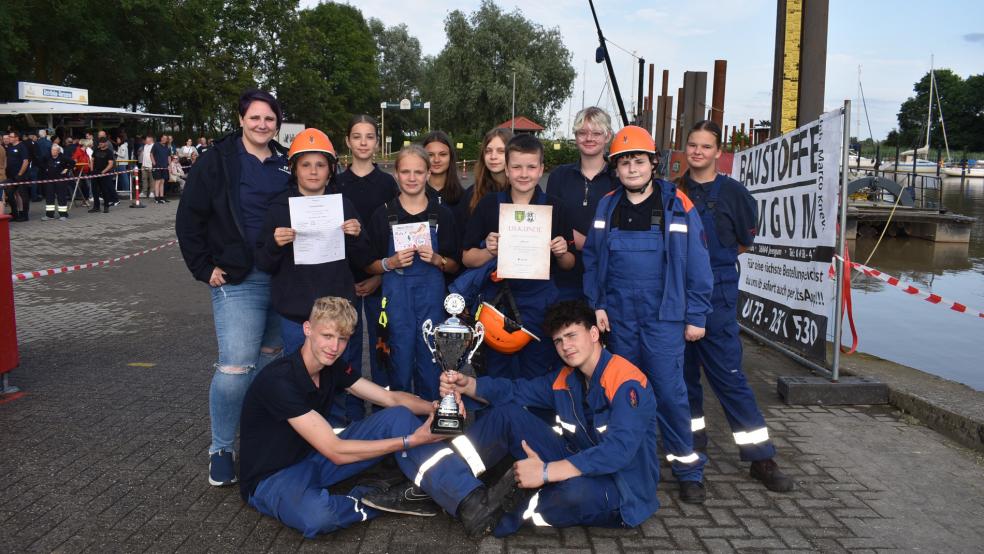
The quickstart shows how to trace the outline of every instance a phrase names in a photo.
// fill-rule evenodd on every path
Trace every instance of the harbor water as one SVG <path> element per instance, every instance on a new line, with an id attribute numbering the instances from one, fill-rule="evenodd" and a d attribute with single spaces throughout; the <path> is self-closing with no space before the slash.
<path id="1" fill-rule="evenodd" d="M 853 272 L 852 291 L 855 323 L 859 334 L 858 350 L 970 386 L 984 392 L 984 318 L 959 313 L 908 294 L 879 280 Z M 945 178 L 942 185 L 943 206 L 949 212 L 976 217 L 969 244 L 936 243 L 918 238 L 884 238 L 867 265 L 911 283 L 918 288 L 964 304 L 973 312 L 984 311 L 984 179 Z M 852 260 L 861 263 L 868 259 L 876 242 L 876 236 L 849 242 Z M 844 344 L 850 345 L 850 332 L 845 322 Z"/>

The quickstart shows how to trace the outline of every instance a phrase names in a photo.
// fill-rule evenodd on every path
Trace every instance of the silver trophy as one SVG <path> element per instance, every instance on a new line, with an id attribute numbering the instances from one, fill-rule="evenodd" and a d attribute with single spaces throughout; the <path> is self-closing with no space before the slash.
<path id="1" fill-rule="evenodd" d="M 460 294 L 452 293 L 444 299 L 444 308 L 452 316 L 435 327 L 429 318 L 422 324 L 423 340 L 432 354 L 432 360 L 438 364 L 444 372 L 461 371 L 465 368 L 469 368 L 472 357 L 484 339 L 484 327 L 480 322 L 476 322 L 474 329 L 463 323 L 457 316 L 465 309 L 465 300 Z M 450 435 L 463 434 L 465 425 L 465 418 L 459 411 L 454 394 L 448 394 L 442 398 L 431 426 L 431 433 Z"/>

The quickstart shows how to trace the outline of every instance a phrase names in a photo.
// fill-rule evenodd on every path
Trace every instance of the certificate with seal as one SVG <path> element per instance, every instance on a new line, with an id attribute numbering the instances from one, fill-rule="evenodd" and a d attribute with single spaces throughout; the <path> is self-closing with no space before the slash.
<path id="1" fill-rule="evenodd" d="M 313 265 L 345 259 L 344 233 L 342 229 L 344 218 L 342 198 L 341 194 L 326 195 L 292 197 L 288 199 L 291 222 L 291 227 L 297 232 L 293 244 L 294 261 L 296 265 Z"/>
<path id="2" fill-rule="evenodd" d="M 498 277 L 507 278 L 546 280 L 550 278 L 550 248 L 552 224 L 552 205 L 524 205 L 502 203 L 499 209 L 499 233 L 497 273 Z"/>

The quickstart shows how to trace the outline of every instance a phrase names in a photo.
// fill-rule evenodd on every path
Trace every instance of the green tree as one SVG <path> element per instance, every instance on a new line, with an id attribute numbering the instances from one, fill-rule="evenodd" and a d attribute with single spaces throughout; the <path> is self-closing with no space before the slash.
<path id="1" fill-rule="evenodd" d="M 346 124 L 352 113 L 376 113 L 379 103 L 379 82 L 375 54 L 376 44 L 365 20 L 359 10 L 349 5 L 333 3 L 325 3 L 308 10 L 300 11 L 296 30 L 283 38 L 284 63 L 282 72 L 276 80 L 276 87 L 288 119 L 322 129 L 334 140 L 336 148 L 340 148 Z"/>
<path id="2" fill-rule="evenodd" d="M 0 11 L 0 98 L 11 99 L 16 96 L 16 81 L 23 80 L 88 88 L 91 104 L 123 107 L 184 115 L 183 127 L 190 135 L 191 131 L 213 133 L 236 125 L 235 99 L 248 86 L 270 86 L 272 76 L 282 71 L 281 36 L 292 29 L 298 0 L 79 0 L 67 3 L 53 0 L 8 0 Z"/>
<path id="3" fill-rule="evenodd" d="M 376 44 L 376 62 L 379 73 L 380 91 L 382 101 L 398 101 L 405 98 L 414 101 L 426 101 L 420 98 L 419 88 L 422 77 L 421 48 L 419 40 L 409 34 L 407 26 L 403 24 L 387 28 L 382 21 L 371 17 L 368 24 Z M 386 134 L 392 138 L 394 145 L 400 145 L 408 135 L 418 135 L 426 128 L 426 116 L 417 111 L 389 110 L 386 115 Z"/>
<path id="4" fill-rule="evenodd" d="M 512 104 L 512 76 L 516 74 L 516 114 L 527 116 L 547 127 L 557 121 L 557 114 L 570 93 L 576 73 L 571 64 L 571 54 L 564 45 L 558 28 L 547 29 L 526 19 L 520 11 L 505 13 L 490 0 L 484 0 L 478 10 L 468 16 L 458 10 L 451 12 L 445 20 L 447 43 L 439 55 L 425 62 L 425 78 L 422 82 L 422 96 L 432 101 L 435 126 L 454 132 L 482 133 L 510 117 Z"/>
<path id="5" fill-rule="evenodd" d="M 968 106 L 966 81 L 949 69 L 935 70 L 935 85 L 938 91 L 948 137 L 952 150 L 957 143 L 962 147 L 964 143 L 973 138 L 967 136 L 965 125 L 968 119 L 973 117 Z M 916 96 L 907 99 L 901 106 L 898 114 L 899 130 L 899 140 L 903 150 L 914 146 L 918 148 L 925 146 L 926 127 L 930 88 L 930 73 L 926 73 L 913 87 Z M 930 132 L 931 148 L 940 149 L 944 146 L 943 134 L 939 116 L 940 108 L 933 97 L 933 114 Z"/>
<path id="6" fill-rule="evenodd" d="M 252 87 L 275 89 L 278 75 L 283 73 L 284 58 L 281 44 L 283 37 L 292 33 L 297 23 L 296 0 L 199 0 L 193 10 L 186 10 L 176 23 L 179 29 L 188 30 L 180 49 L 166 65 L 153 72 L 144 96 L 151 111 L 165 111 L 184 114 L 187 133 L 215 134 L 238 126 L 236 100 L 243 90 Z"/>

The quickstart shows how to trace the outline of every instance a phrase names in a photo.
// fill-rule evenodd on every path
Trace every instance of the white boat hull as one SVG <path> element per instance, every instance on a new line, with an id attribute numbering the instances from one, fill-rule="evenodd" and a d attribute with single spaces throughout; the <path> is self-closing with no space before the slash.
<path id="1" fill-rule="evenodd" d="M 951 177 L 984 178 L 984 168 L 976 167 L 963 169 L 959 168 L 950 167 L 942 169 L 946 176 Z"/>

